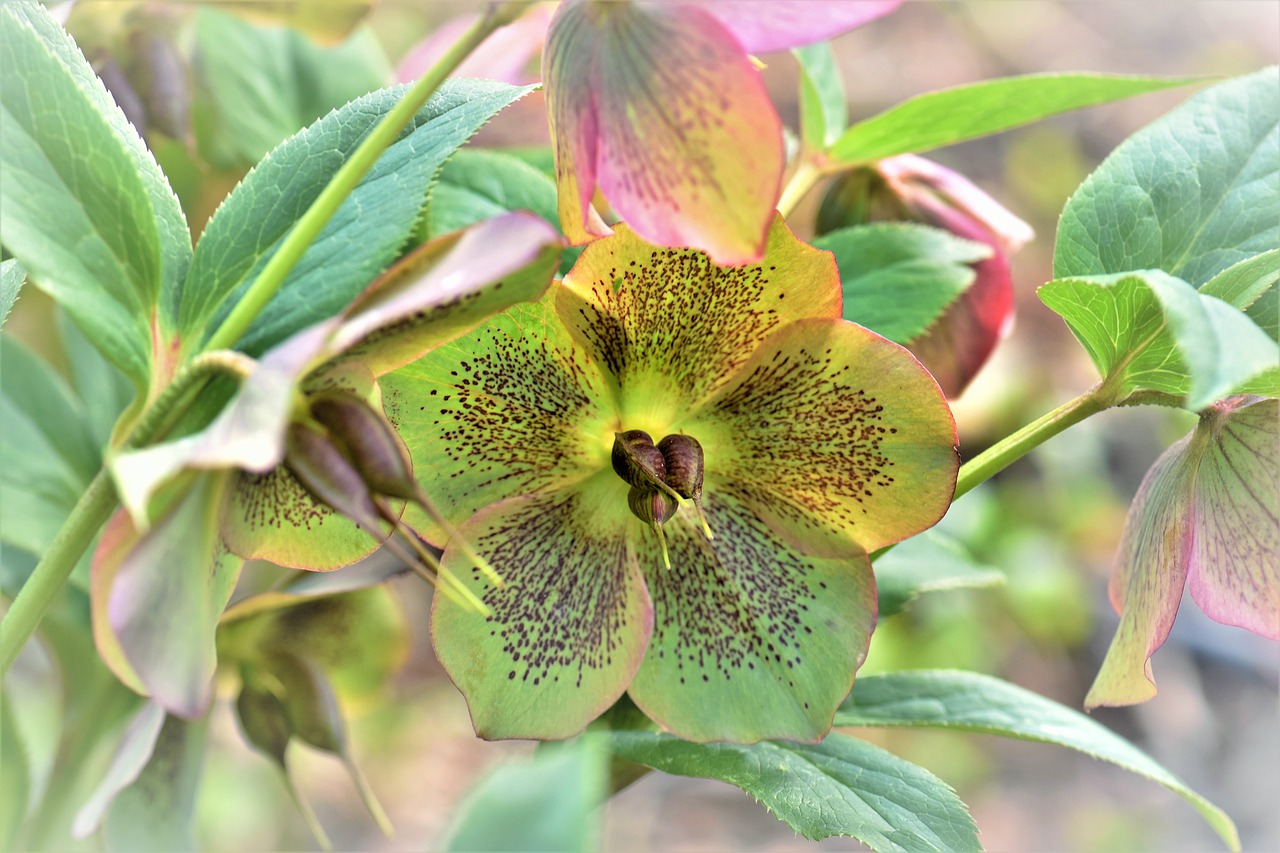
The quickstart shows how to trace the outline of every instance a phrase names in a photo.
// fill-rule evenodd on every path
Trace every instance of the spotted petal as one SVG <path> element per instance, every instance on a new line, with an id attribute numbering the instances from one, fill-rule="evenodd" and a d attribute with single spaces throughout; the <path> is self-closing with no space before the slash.
<path id="1" fill-rule="evenodd" d="M 443 566 L 469 585 L 493 612 L 487 617 L 437 595 L 433 607 L 432 638 L 440 661 L 469 704 L 475 729 L 481 737 L 558 739 L 573 736 L 620 697 L 639 666 L 652 628 L 652 610 L 639 569 L 627 549 L 623 532 L 634 520 L 626 509 L 626 485 L 609 470 L 571 489 L 503 501 L 480 513 L 459 531 L 504 578 L 504 587 L 496 588 L 455 549 L 446 549 Z"/>
<path id="2" fill-rule="evenodd" d="M 722 264 L 748 263 L 760 258 L 780 187 L 784 161 L 781 126 L 759 74 L 732 33 L 715 16 L 693 4 L 564 3 L 551 23 L 543 67 L 560 190 L 562 229 L 571 240 L 581 243 L 591 236 L 586 219 L 596 183 L 621 217 L 646 238 L 659 244 L 702 248 Z"/>
<path id="3" fill-rule="evenodd" d="M 792 323 L 774 335 L 702 411 L 681 422 L 680 427 L 707 446 L 705 494 L 713 494 L 721 481 L 734 487 L 748 506 L 787 542 L 806 553 L 830 555 L 872 551 L 926 529 L 940 519 L 950 504 L 959 464 L 954 421 L 936 383 L 905 349 L 855 324 L 843 321 L 806 320 Z"/>
<path id="4" fill-rule="evenodd" d="M 797 240 L 779 216 L 770 231 L 765 260 L 761 264 L 732 268 L 715 267 L 702 252 L 664 248 L 647 242 L 623 226 L 613 237 L 589 245 L 564 281 L 557 308 L 563 321 L 611 378 L 627 428 L 649 430 L 675 419 L 676 415 L 699 407 L 734 373 L 771 334 L 792 320 L 812 317 L 839 318 L 842 303 L 834 258 Z"/>
<path id="5" fill-rule="evenodd" d="M 1112 601 L 1122 620 L 1086 701 L 1086 706 L 1135 704 L 1151 698 L 1156 692 L 1149 659 L 1169 635 L 1187 582 L 1195 600 L 1213 620 L 1244 627 L 1273 639 L 1280 639 L 1280 447 L 1280 401 L 1236 396 L 1206 411 L 1195 431 L 1168 449 L 1148 471 L 1129 511 L 1110 589 Z"/>
<path id="6" fill-rule="evenodd" d="M 638 520 L 632 522 L 629 541 L 645 576 L 654 607 L 654 632 L 646 657 L 629 691 L 636 704 L 663 726 L 686 740 L 752 742 L 775 737 L 815 742 L 828 732 L 835 710 L 849 692 L 854 673 L 863 660 L 876 619 L 876 593 L 870 562 L 864 553 L 844 559 L 810 558 L 790 550 L 728 486 L 721 486 L 706 496 L 705 510 L 716 537 L 707 541 L 696 515 L 687 507 L 665 527 L 672 568 L 664 569 L 656 539 Z"/>

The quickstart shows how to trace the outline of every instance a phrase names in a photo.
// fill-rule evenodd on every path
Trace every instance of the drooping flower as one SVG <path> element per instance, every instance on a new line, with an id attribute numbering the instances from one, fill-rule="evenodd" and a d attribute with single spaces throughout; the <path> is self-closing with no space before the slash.
<path id="1" fill-rule="evenodd" d="M 1085 702 L 1086 706 L 1127 705 L 1145 701 L 1157 693 L 1149 659 L 1169 636 L 1185 589 L 1208 617 L 1221 623 L 1241 627 L 1275 641 L 1280 637 L 1280 400 L 1236 395 L 1205 410 L 1195 430 L 1167 450 L 1148 471 L 1129 510 L 1109 589 L 1112 603 L 1120 617 L 1120 625 Z"/>
<path id="2" fill-rule="evenodd" d="M 867 553 L 931 526 L 948 507 L 958 467 L 954 421 L 937 385 L 905 349 L 839 317 L 842 297 L 833 258 L 795 239 L 778 217 L 760 265 L 717 268 L 703 252 L 657 247 L 623 227 L 588 246 L 569 275 L 538 304 L 520 304 L 471 333 L 382 378 L 387 409 L 410 449 L 422 487 L 506 582 L 498 588 L 451 546 L 441 561 L 490 608 L 485 616 L 436 596 L 432 633 L 439 658 L 468 701 L 477 732 L 485 737 L 559 738 L 574 734 L 626 692 L 653 719 L 686 739 L 751 741 L 776 737 L 815 740 L 825 733 L 864 656 L 876 618 L 875 586 Z M 433 540 L 429 521 L 411 511 L 405 517 Z"/>
<path id="3" fill-rule="evenodd" d="M 299 331 L 255 362 L 234 397 L 206 428 L 183 438 L 117 455 L 110 463 L 124 507 L 108 524 L 92 566 L 92 602 L 95 639 L 103 658 L 123 682 L 180 716 L 197 717 L 207 707 L 216 659 L 213 632 L 245 559 L 264 559 L 291 567 L 328 571 L 366 556 L 387 538 L 383 525 L 397 529 L 404 502 L 418 498 L 404 449 L 384 418 L 377 378 L 517 302 L 540 297 L 557 265 L 561 243 L 551 226 L 529 214 L 509 214 L 427 243 L 364 290 L 342 314 Z M 386 542 L 401 549 L 410 563 L 433 561 L 411 534 Z"/>
<path id="4" fill-rule="evenodd" d="M 653 243 L 702 249 L 717 263 L 731 265 L 757 261 L 763 252 L 779 191 L 785 162 L 781 124 L 749 54 L 799 46 L 833 36 L 894 10 L 901 0 L 731 2 L 727 0 L 696 2 L 564 2 L 552 20 L 542 64 L 555 156 L 562 230 L 575 245 L 610 232 L 590 206 L 596 187 L 634 232 Z"/>
<path id="5" fill-rule="evenodd" d="M 994 253 L 973 265 L 976 276 L 973 282 L 921 336 L 906 345 L 928 367 L 950 399 L 962 393 L 1013 326 L 1014 300 L 1009 257 L 1035 235 L 1030 227 L 962 175 L 925 158 L 908 154 L 891 158 L 852 171 L 834 183 L 819 212 L 819 230 L 824 231 L 855 224 L 879 221 L 917 221 L 946 230 L 957 236 L 989 245 Z"/>

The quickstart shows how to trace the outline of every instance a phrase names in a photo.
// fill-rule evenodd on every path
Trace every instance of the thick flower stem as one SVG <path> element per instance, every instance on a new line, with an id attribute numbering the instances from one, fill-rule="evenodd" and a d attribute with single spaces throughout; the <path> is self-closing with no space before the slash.
<path id="1" fill-rule="evenodd" d="M 786 218 L 790 216 L 799 203 L 823 177 L 823 171 L 810 157 L 805 157 L 799 161 L 795 171 L 787 183 L 777 204 L 777 210 Z"/>
<path id="2" fill-rule="evenodd" d="M 491 6 L 413 86 L 393 109 L 378 122 L 290 231 L 249 289 L 210 339 L 205 349 L 211 350 L 230 348 L 239 340 L 283 284 L 287 276 L 341 205 L 400 132 L 465 58 L 497 28 L 509 22 L 519 10 L 519 4 L 506 3 Z"/>
<path id="3" fill-rule="evenodd" d="M 1060 432 L 1116 404 L 1115 396 L 1104 383 L 1095 386 L 1085 393 L 1048 413 L 1035 421 L 1003 439 L 961 466 L 953 499 L 957 499 Z"/>

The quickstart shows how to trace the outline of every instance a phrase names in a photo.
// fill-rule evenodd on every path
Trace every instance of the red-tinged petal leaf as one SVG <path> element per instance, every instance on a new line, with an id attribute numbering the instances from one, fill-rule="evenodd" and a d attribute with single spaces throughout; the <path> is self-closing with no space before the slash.
<path id="1" fill-rule="evenodd" d="M 502 576 L 506 584 L 499 590 L 452 548 L 446 551 L 443 565 L 493 609 L 488 618 L 437 591 L 433 607 L 432 636 L 437 654 L 457 688 L 465 695 L 477 733 L 486 739 L 513 738 L 559 739 L 574 736 L 622 695 L 641 661 L 652 626 L 652 610 L 639 569 L 628 554 L 623 531 L 636 521 L 626 508 L 626 485 L 609 470 L 574 489 L 504 501 L 479 514 L 459 531 Z"/>
<path id="2" fill-rule="evenodd" d="M 498 30 L 483 41 L 453 72 L 452 77 L 497 80 L 519 85 L 534 82 L 527 70 L 530 63 L 541 51 L 554 7 L 550 4 L 539 4 L 532 7 L 514 22 Z M 411 82 L 429 70 L 477 19 L 478 15 L 464 15 L 447 21 L 411 49 L 397 67 L 396 78 L 403 82 Z"/>
<path id="3" fill-rule="evenodd" d="M 707 540 L 696 515 L 687 507 L 664 528 L 672 567 L 665 570 L 656 537 L 638 521 L 632 522 L 629 538 L 654 603 L 654 630 L 648 653 L 628 692 L 653 720 L 685 740 L 727 740 L 742 743 L 778 738 L 816 742 L 828 732 L 836 709 L 849 691 L 855 671 L 863 661 L 876 620 L 876 591 L 870 563 L 865 553 L 839 560 L 807 558 L 789 549 L 727 486 L 707 494 L 704 507 L 716 538 Z"/>
<path id="4" fill-rule="evenodd" d="M 1213 440 L 1201 461 L 1196 484 L 1196 550 L 1187 577 L 1192 598 L 1210 618 L 1221 623 L 1238 626 L 1274 640 L 1280 640 L 1280 400 L 1253 401 L 1237 397 L 1214 408 L 1204 428 L 1213 432 Z"/>
<path id="5" fill-rule="evenodd" d="M 1168 637 L 1187 581 L 1192 583 L 1193 598 L 1216 620 L 1243 627 L 1272 638 L 1280 638 L 1280 466 L 1280 401 L 1236 396 L 1208 410 L 1192 433 L 1169 448 L 1148 471 L 1129 511 L 1110 587 L 1112 602 L 1122 619 L 1086 701 L 1086 706 L 1135 704 L 1151 698 L 1157 693 L 1149 659 Z"/>
<path id="6" fill-rule="evenodd" d="M 453 523 L 463 523 L 477 510 L 509 497 L 565 487 L 609 466 L 609 454 L 618 422 L 606 384 L 587 354 L 575 343 L 556 316 L 554 291 L 539 303 L 516 306 L 475 331 L 382 378 L 381 383 L 387 414 L 397 427 L 413 459 L 416 477 L 426 493 Z M 420 511 L 410 507 L 405 520 L 429 540 L 443 545 L 442 535 Z"/>
<path id="7" fill-rule="evenodd" d="M 721 264 L 746 264 L 760 259 L 779 190 L 784 164 L 781 125 L 759 75 L 735 37 L 712 15 L 693 5 L 563 4 L 552 22 L 543 61 L 561 197 L 573 204 L 561 220 L 567 237 L 580 243 L 586 235 L 584 219 L 593 185 L 597 183 L 618 214 L 646 238 L 658 244 L 702 248 Z"/>
<path id="8" fill-rule="evenodd" d="M 764 340 L 791 320 L 813 317 L 835 318 L 840 316 L 841 300 L 838 276 L 832 256 L 796 240 L 779 215 L 771 228 L 765 258 L 760 264 L 733 268 L 715 267 L 701 251 L 662 248 L 645 241 L 626 227 L 586 248 L 560 288 L 557 309 L 561 319 L 612 378 L 626 429 L 661 430 L 681 416 L 697 409 L 745 363 Z"/>
<path id="9" fill-rule="evenodd" d="M 123 513 L 112 521 L 95 558 L 92 575 L 94 631 L 103 658 L 125 683 L 151 697 L 169 712 L 191 719 L 203 714 L 210 700 L 216 659 L 214 632 L 244 561 L 227 551 L 220 539 L 217 520 L 228 484 L 228 474 L 202 475 L 174 499 L 173 503 L 149 531 L 141 535 Z"/>
<path id="10" fill-rule="evenodd" d="M 832 38 L 891 12 L 901 5 L 902 0 L 700 0 L 699 6 L 712 14 L 728 28 L 748 52 L 765 53 L 797 47 Z"/>
<path id="11" fill-rule="evenodd" d="M 902 347 L 847 321 L 807 320 L 793 323 L 776 333 L 715 397 L 705 410 L 680 423 L 684 431 L 698 438 L 706 449 L 706 496 L 728 486 L 787 543 L 805 553 L 831 556 L 858 551 L 870 552 L 931 527 L 949 507 L 959 465 L 954 420 L 934 380 Z"/>

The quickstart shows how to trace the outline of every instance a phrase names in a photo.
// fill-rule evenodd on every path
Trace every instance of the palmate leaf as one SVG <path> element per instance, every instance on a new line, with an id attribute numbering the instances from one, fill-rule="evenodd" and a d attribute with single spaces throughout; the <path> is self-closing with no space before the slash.
<path id="1" fill-rule="evenodd" d="M 1004 681 L 976 673 L 953 671 L 912 671 L 859 677 L 849 698 L 836 713 L 836 726 L 939 728 L 989 734 L 1064 746 L 1112 763 L 1164 785 L 1192 804 L 1231 848 L 1238 851 L 1240 844 L 1236 828 L 1227 815 L 1124 739 L 1089 717 Z"/>
<path id="2" fill-rule="evenodd" d="M 670 774 L 722 780 L 743 789 L 804 837 L 818 839 L 839 835 L 852 836 L 877 851 L 974 851 L 982 849 L 971 817 L 952 789 L 929 772 L 861 740 L 837 733 L 816 744 L 769 741 L 751 745 L 721 743 L 695 744 L 668 735 L 641 731 L 619 731 L 608 734 L 611 751 L 617 756 Z"/>

